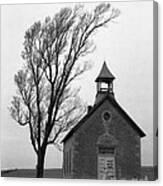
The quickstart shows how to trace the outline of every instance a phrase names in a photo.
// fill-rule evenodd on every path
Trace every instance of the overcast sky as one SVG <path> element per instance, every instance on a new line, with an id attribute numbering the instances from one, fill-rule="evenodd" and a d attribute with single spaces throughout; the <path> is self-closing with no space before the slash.
<path id="1" fill-rule="evenodd" d="M 114 82 L 114 90 L 116 99 L 124 109 L 134 120 L 138 125 L 147 135 L 142 141 L 142 165 L 153 165 L 153 157 L 152 153 L 153 147 L 152 143 L 153 127 L 153 72 L 153 27 L 152 22 L 153 18 L 152 9 L 153 11 L 152 1 L 139 1 L 137 2 L 117 2 L 111 3 L 112 6 L 120 9 L 121 15 L 113 22 L 109 24 L 107 28 L 102 28 L 94 37 L 94 42 L 96 46 L 96 50 L 92 54 L 87 57 L 87 60 L 91 60 L 93 64 L 93 68 L 80 77 L 79 83 L 81 87 L 80 96 L 87 104 L 93 104 L 95 99 L 96 89 L 96 85 L 94 81 L 99 72 L 102 65 L 105 60 L 109 68 L 116 78 Z M 43 21 L 46 16 L 52 16 L 63 7 L 68 6 L 73 6 L 73 4 L 60 4 L 3 5 L 1 11 L 1 80 L 1 135 L 2 159 L 1 164 L 4 169 L 13 168 L 34 168 L 36 163 L 35 160 L 35 155 L 29 139 L 28 127 L 21 127 L 14 121 L 12 119 L 7 108 L 10 104 L 13 95 L 15 94 L 16 88 L 14 84 L 14 75 L 22 66 L 23 61 L 20 56 L 23 46 L 22 44 L 25 31 L 36 21 L 39 20 Z M 58 151 L 53 147 L 49 147 L 46 158 L 45 167 L 52 168 L 62 166 L 62 153 Z M 86 3 L 85 7 L 90 9 L 96 5 L 93 3 Z"/>

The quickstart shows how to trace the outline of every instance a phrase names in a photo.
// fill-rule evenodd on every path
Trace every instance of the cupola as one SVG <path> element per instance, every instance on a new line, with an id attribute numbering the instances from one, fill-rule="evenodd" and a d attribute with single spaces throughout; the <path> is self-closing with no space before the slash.
<path id="1" fill-rule="evenodd" d="M 95 81 L 97 84 L 97 91 L 95 105 L 100 99 L 101 101 L 101 98 L 107 94 L 111 96 L 114 96 L 113 87 L 113 81 L 115 78 L 112 74 L 108 68 L 106 64 L 106 63 L 105 61 L 100 72 L 98 76 Z"/>

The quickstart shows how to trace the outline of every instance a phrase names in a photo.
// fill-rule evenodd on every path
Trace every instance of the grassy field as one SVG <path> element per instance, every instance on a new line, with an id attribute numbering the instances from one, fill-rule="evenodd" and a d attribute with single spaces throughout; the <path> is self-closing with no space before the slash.
<path id="1" fill-rule="evenodd" d="M 2 170 L 1 173 L 1 177 L 14 177 L 29 178 L 35 178 L 36 171 L 33 169 L 14 169 L 12 170 Z M 46 169 L 44 173 L 44 178 L 62 178 L 62 169 Z"/>

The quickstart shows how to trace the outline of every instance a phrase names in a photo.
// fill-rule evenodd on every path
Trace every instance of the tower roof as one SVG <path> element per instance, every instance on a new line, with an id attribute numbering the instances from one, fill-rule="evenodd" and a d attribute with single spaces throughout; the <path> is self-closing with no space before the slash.
<path id="1" fill-rule="evenodd" d="M 101 81 L 106 82 L 109 80 L 111 81 L 115 79 L 115 78 L 112 74 L 108 68 L 106 64 L 106 63 L 105 61 L 100 72 L 98 76 L 95 81 L 96 82 L 103 82 Z"/>

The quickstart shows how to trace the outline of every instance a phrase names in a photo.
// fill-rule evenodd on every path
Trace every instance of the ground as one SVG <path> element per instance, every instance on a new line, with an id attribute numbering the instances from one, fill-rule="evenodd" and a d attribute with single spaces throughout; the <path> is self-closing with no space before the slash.
<path id="1" fill-rule="evenodd" d="M 11 170 L 2 170 L 1 173 L 1 177 L 12 177 L 29 178 L 35 178 L 35 170 L 33 169 L 13 169 Z M 147 166 L 143 166 L 141 169 L 142 180 L 147 178 L 144 177 L 147 176 L 148 178 L 149 179 L 146 179 L 151 181 L 157 179 L 157 167 Z M 60 168 L 56 169 L 46 169 L 45 172 L 44 178 L 57 178 L 55 179 L 63 178 L 62 171 L 62 169 L 58 169 Z"/>
<path id="2" fill-rule="evenodd" d="M 14 170 L 9 170 L 1 171 L 1 176 L 4 177 L 14 177 L 29 178 L 35 178 L 35 170 L 33 169 L 12 169 Z M 44 178 L 62 178 L 62 169 L 58 169 L 60 168 L 56 169 L 46 169 L 45 171 Z"/>

